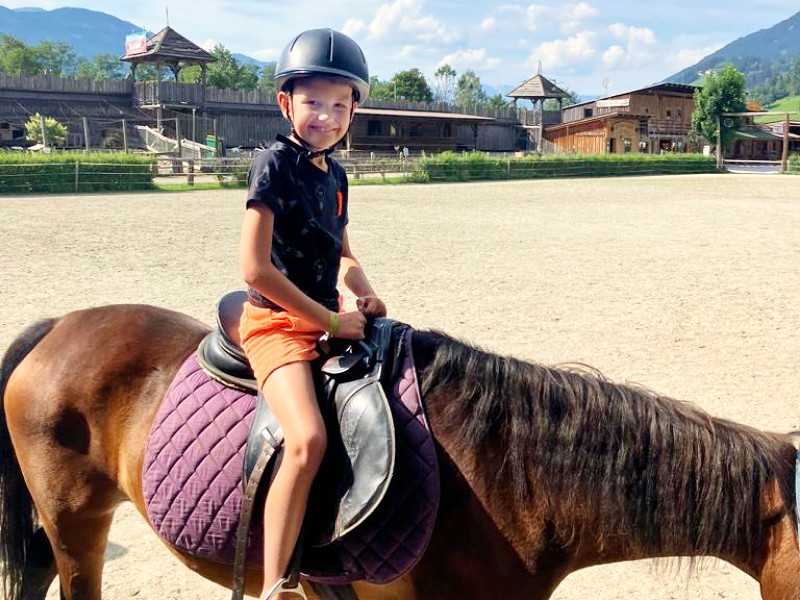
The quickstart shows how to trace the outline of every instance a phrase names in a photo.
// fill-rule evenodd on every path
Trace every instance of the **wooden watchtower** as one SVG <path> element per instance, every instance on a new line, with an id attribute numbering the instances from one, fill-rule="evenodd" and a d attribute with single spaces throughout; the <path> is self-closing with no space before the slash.
<path id="1" fill-rule="evenodd" d="M 198 65 L 202 68 L 202 84 L 206 84 L 208 64 L 216 62 L 215 58 L 209 53 L 186 38 L 170 27 L 167 26 L 147 40 L 145 52 L 132 55 L 126 54 L 119 59 L 130 63 L 132 77 L 135 83 L 137 67 L 142 64 L 150 64 L 156 67 L 158 80 L 160 80 L 161 68 L 169 68 L 173 73 L 176 81 L 182 68 Z"/>
<path id="2" fill-rule="evenodd" d="M 218 61 L 213 55 L 189 40 L 167 25 L 160 31 L 147 39 L 146 46 L 142 45 L 134 51 L 128 51 L 119 59 L 131 63 L 131 74 L 134 84 L 134 95 L 141 111 L 155 110 L 156 114 L 157 130 L 162 131 L 163 110 L 171 110 L 177 117 L 181 114 L 190 114 L 192 135 L 194 142 L 196 112 L 205 110 L 208 64 Z M 201 82 L 188 97 L 176 92 L 175 86 L 166 83 L 162 84 L 161 73 L 163 68 L 168 68 L 172 71 L 176 84 L 181 70 L 193 66 L 200 66 L 202 73 Z M 152 65 L 156 67 L 156 81 L 136 85 L 136 70 L 141 65 Z M 180 151 L 180 131 L 179 122 L 176 117 L 174 134 Z"/>
<path id="3" fill-rule="evenodd" d="M 522 127 L 531 131 L 535 134 L 536 148 L 541 149 L 542 131 L 544 126 L 561 123 L 560 113 L 563 107 L 562 103 L 565 98 L 571 98 L 570 94 L 559 87 L 539 73 L 524 82 L 505 96 L 513 99 L 515 107 L 518 99 L 525 99 L 531 101 L 533 105 L 533 122 L 523 122 Z M 558 100 L 559 104 L 558 116 L 554 115 L 546 115 L 544 109 L 544 101 L 549 99 Z"/>

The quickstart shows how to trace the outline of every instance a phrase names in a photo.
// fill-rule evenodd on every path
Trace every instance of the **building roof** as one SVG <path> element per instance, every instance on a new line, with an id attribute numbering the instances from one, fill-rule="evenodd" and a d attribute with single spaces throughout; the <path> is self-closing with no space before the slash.
<path id="1" fill-rule="evenodd" d="M 171 63 L 198 64 L 216 62 L 216 58 L 209 53 L 186 38 L 173 29 L 167 26 L 147 40 L 147 52 L 133 56 L 124 56 L 119 59 L 131 62 L 156 62 Z"/>
<path id="2" fill-rule="evenodd" d="M 458 113 L 423 111 L 377 108 L 372 108 L 358 107 L 355 112 L 358 114 L 378 116 L 431 119 L 442 119 L 468 121 L 496 121 L 490 117 Z"/>
<path id="3" fill-rule="evenodd" d="M 615 118 L 624 118 L 628 119 L 633 118 L 645 118 L 649 119 L 649 115 L 640 115 L 635 113 L 623 112 L 612 112 L 581 119 L 552 125 L 545 126 L 545 130 L 548 131 L 564 129 L 578 125 L 583 125 L 595 122 L 603 121 Z"/>
<path id="4" fill-rule="evenodd" d="M 572 95 L 560 88 L 539 73 L 533 77 L 527 80 L 505 96 L 513 98 L 536 99 L 553 99 L 568 98 Z"/>
<path id="5" fill-rule="evenodd" d="M 666 82 L 662 82 L 651 86 L 634 90 L 596 98 L 592 100 L 587 101 L 571 105 L 565 108 L 572 108 L 595 103 L 599 100 L 606 100 L 634 94 L 653 94 L 657 93 L 670 92 L 682 94 L 693 94 L 699 87 L 691 85 L 681 84 Z"/>
<path id="6" fill-rule="evenodd" d="M 767 141 L 782 141 L 783 137 L 782 133 L 774 132 L 768 129 L 760 129 L 733 130 L 730 134 L 733 139 Z M 791 139 L 800 139 L 800 135 L 789 133 L 788 136 Z"/>

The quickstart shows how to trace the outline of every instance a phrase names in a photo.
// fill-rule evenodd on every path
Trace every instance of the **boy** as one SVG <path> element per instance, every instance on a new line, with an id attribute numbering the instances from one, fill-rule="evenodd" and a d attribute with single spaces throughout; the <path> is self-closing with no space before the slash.
<path id="1" fill-rule="evenodd" d="M 386 315 L 385 305 L 375 294 L 351 250 L 347 233 L 347 178 L 342 168 L 328 156 L 347 134 L 357 103 L 365 101 L 369 90 L 369 73 L 361 48 L 347 36 L 326 28 L 303 32 L 290 42 L 277 63 L 275 79 L 281 113 L 292 124 L 292 132 L 255 158 L 248 176 L 248 195 L 240 242 L 240 269 L 249 289 L 240 327 L 242 345 L 253 368 L 258 384 L 284 433 L 284 457 L 269 491 L 264 510 L 264 583 L 260 600 L 285 600 L 300 591 L 284 589 L 284 577 L 304 516 L 309 490 L 326 449 L 325 427 L 318 407 L 309 362 L 317 357 L 315 346 L 322 334 L 354 340 L 363 339 L 366 317 Z M 337 275 L 357 297 L 357 311 L 339 314 L 340 298 L 337 289 Z"/>

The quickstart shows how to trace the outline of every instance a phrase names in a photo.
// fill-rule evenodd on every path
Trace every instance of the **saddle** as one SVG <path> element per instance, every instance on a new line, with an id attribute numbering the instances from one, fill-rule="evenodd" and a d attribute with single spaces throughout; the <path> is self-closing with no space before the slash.
<path id="1" fill-rule="evenodd" d="M 402 340 L 408 326 L 388 319 L 376 319 L 368 323 L 363 342 L 330 340 L 320 347 L 321 358 L 315 361 L 313 370 L 318 399 L 328 435 L 328 450 L 311 491 L 307 513 L 300 539 L 290 565 L 290 579 L 296 580 L 303 545 L 322 546 L 333 543 L 355 529 L 376 510 L 388 489 L 395 467 L 395 432 L 385 386 L 394 380 L 401 365 Z M 254 506 L 261 504 L 282 456 L 283 433 L 260 393 L 255 416 L 247 441 L 243 469 L 244 496 L 238 528 L 234 566 L 234 600 L 243 596 L 245 559 Z M 197 351 L 197 361 L 210 376 L 226 385 L 252 392 L 258 389 L 245 355 L 239 344 L 238 323 L 246 293 L 233 291 L 218 303 L 217 328 L 203 339 Z"/>

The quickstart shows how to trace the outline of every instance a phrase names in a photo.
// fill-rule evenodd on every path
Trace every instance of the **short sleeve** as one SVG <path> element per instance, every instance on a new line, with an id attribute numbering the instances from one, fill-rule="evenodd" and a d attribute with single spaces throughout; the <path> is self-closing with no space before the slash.
<path id="1" fill-rule="evenodd" d="M 267 207 L 276 215 L 282 214 L 285 204 L 284 200 L 285 176 L 281 167 L 281 155 L 270 148 L 257 154 L 252 163 L 247 178 L 248 189 L 246 204 L 248 208 L 254 205 L 259 205 Z"/>

